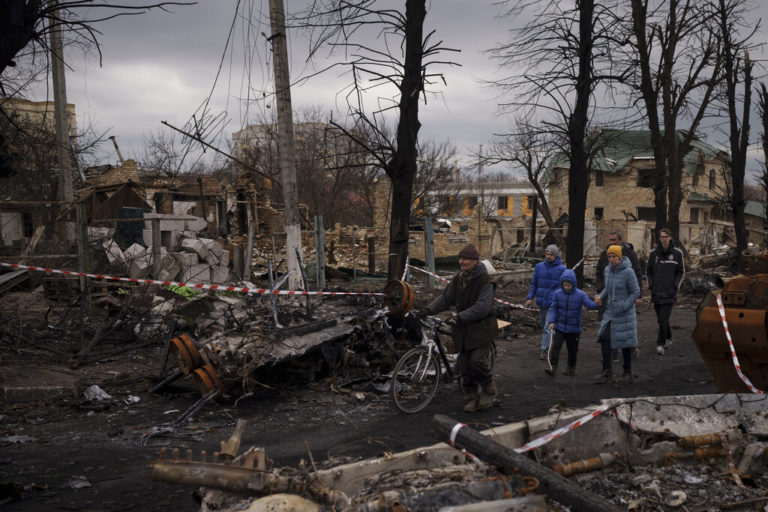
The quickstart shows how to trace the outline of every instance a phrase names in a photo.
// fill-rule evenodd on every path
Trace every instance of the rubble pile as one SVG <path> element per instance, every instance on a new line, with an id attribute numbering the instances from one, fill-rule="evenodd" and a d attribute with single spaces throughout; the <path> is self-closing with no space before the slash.
<path id="1" fill-rule="evenodd" d="M 168 251 L 165 246 L 160 246 L 160 273 L 154 278 L 165 281 L 198 282 L 219 284 L 229 282 L 229 252 L 224 250 L 220 244 L 213 239 L 199 238 L 196 233 L 184 230 L 179 238 L 175 251 Z M 111 237 L 100 240 L 101 251 L 106 257 L 111 268 L 121 270 L 132 279 L 140 279 L 148 276 L 153 266 L 153 246 L 146 247 L 136 242 L 123 251 Z"/>
<path id="2" fill-rule="evenodd" d="M 303 461 L 295 468 L 270 466 L 264 449 L 252 447 L 229 462 L 167 458 L 165 452 L 153 464 L 153 479 L 173 483 L 193 484 L 203 486 L 201 511 L 267 510 L 276 502 L 299 500 L 299 510 L 340 510 L 361 511 L 401 509 L 427 511 L 452 510 L 607 510 L 762 510 L 768 503 L 768 450 L 764 400 L 750 395 L 698 395 L 677 397 L 638 398 L 605 400 L 600 408 L 611 411 L 584 422 L 584 414 L 596 409 L 556 411 L 549 415 L 478 432 L 447 417 L 435 416 L 432 427 L 441 440 L 455 439 L 455 447 L 441 443 L 355 462 L 316 464 L 306 444 L 309 462 Z M 549 434 L 567 424 L 582 423 L 567 434 L 521 455 L 509 449 Z M 253 496 L 244 498 L 242 490 Z"/>

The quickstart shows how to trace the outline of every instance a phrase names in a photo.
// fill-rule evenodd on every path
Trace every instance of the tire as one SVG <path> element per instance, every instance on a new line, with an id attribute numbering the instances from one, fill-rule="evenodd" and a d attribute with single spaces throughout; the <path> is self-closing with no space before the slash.
<path id="1" fill-rule="evenodd" d="M 438 388 L 441 369 L 437 353 L 429 357 L 429 350 L 425 347 L 416 347 L 405 353 L 397 363 L 392 373 L 390 392 L 396 407 L 402 412 L 410 414 L 418 412 L 425 408 L 433 398 Z"/>

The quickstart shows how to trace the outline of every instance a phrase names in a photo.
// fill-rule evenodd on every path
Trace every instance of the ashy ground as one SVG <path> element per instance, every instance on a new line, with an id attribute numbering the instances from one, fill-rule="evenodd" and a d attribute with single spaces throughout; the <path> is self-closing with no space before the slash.
<path id="1" fill-rule="evenodd" d="M 593 384 L 593 377 L 600 369 L 599 346 L 595 343 L 597 322 L 595 313 L 586 313 L 576 376 L 547 377 L 539 357 L 540 334 L 535 330 L 536 312 L 506 329 L 505 336 L 497 339 L 498 355 L 495 372 L 500 392 L 497 406 L 477 414 L 462 413 L 462 400 L 454 384 L 444 384 L 437 399 L 420 414 L 402 415 L 392 405 L 389 397 L 361 384 L 342 390 L 327 381 L 299 387 L 289 382 L 277 389 L 267 389 L 239 399 L 210 402 L 191 420 L 174 429 L 166 428 L 199 399 L 199 392 L 191 382 L 166 395 L 148 394 L 162 362 L 164 347 L 158 342 L 72 370 L 67 367 L 67 351 L 54 338 L 28 346 L 17 343 L 0 345 L 0 369 L 5 379 L 41 367 L 53 372 L 64 372 L 80 381 L 80 390 L 95 383 L 112 397 L 111 401 L 87 401 L 81 394 L 34 401 L 4 401 L 0 407 L 0 498 L 5 510 L 44 511 L 58 510 L 123 511 L 197 510 L 192 488 L 152 482 L 148 462 L 158 457 L 161 448 L 200 451 L 214 452 L 229 437 L 238 418 L 249 420 L 242 446 L 262 446 L 277 465 L 295 465 L 307 457 L 306 440 L 315 460 L 346 461 L 435 443 L 430 426 L 433 414 L 446 414 L 480 429 L 544 414 L 553 407 L 581 407 L 609 397 L 680 395 L 718 392 L 691 339 L 698 297 L 685 297 L 673 312 L 672 321 L 675 343 L 663 357 L 654 353 L 656 322 L 653 310 L 647 303 L 639 309 L 640 356 L 634 363 L 632 384 Z M 10 319 L 13 309 L 5 296 L 2 314 Z M 518 297 L 506 296 L 520 303 L 523 289 Z"/>

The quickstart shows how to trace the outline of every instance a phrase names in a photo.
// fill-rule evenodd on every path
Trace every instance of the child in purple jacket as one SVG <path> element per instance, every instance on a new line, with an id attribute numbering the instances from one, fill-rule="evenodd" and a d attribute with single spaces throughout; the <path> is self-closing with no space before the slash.
<path id="1" fill-rule="evenodd" d="M 574 376 L 579 342 L 582 329 L 582 307 L 585 306 L 592 311 L 598 309 L 596 303 L 590 299 L 584 291 L 576 287 L 577 280 L 574 271 L 569 268 L 563 271 L 560 281 L 562 287 L 554 293 L 549 312 L 548 321 L 550 329 L 553 333 L 553 341 L 548 352 L 548 365 L 544 372 L 554 377 L 559 360 L 559 354 L 564 342 L 568 352 L 568 366 L 563 375 Z"/>

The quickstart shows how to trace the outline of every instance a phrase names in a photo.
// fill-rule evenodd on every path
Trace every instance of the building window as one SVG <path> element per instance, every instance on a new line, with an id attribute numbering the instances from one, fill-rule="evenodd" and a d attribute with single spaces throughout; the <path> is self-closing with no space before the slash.
<path id="1" fill-rule="evenodd" d="M 518 244 L 522 243 L 525 239 L 525 234 L 524 230 L 520 229 L 516 229 L 516 243 Z"/>
<path id="2" fill-rule="evenodd" d="M 498 196 L 497 201 L 497 209 L 502 210 L 507 210 L 508 208 L 508 197 L 506 196 Z"/>
<path id="3" fill-rule="evenodd" d="M 34 226 L 33 217 L 32 213 L 26 213 L 26 212 L 22 214 L 22 228 L 23 236 L 28 238 L 33 236 L 34 232 Z"/>
<path id="4" fill-rule="evenodd" d="M 477 196 L 471 196 L 467 197 L 467 207 L 470 209 L 474 208 L 477 204 L 478 200 Z"/>
<path id="5" fill-rule="evenodd" d="M 595 220 L 601 220 L 603 219 L 604 211 L 603 207 L 595 207 L 594 210 L 594 216 Z"/>
<path id="6" fill-rule="evenodd" d="M 604 175 L 602 170 L 595 170 L 594 173 L 594 186 L 597 187 L 603 187 L 604 185 Z"/>
<path id="7" fill-rule="evenodd" d="M 711 168 L 709 175 L 709 188 L 711 189 L 715 189 L 716 181 L 716 177 L 715 170 Z"/>
<path id="8" fill-rule="evenodd" d="M 699 208 L 691 208 L 690 211 L 690 223 L 693 224 L 699 224 Z"/>
<path id="9" fill-rule="evenodd" d="M 637 187 L 649 188 L 653 186 L 654 177 L 655 169 L 638 169 Z"/>
<path id="10" fill-rule="evenodd" d="M 637 219 L 641 221 L 656 221 L 655 211 L 655 207 L 637 207 Z"/>

